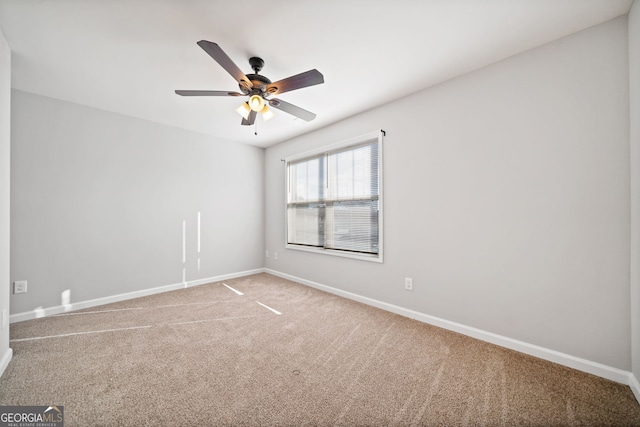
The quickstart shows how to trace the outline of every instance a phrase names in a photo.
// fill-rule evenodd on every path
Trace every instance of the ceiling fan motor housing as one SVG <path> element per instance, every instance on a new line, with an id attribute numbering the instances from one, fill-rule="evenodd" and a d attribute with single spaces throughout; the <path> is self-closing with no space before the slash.
<path id="1" fill-rule="evenodd" d="M 250 80 L 253 85 L 252 89 L 248 93 L 253 94 L 265 95 L 266 86 L 271 83 L 271 80 L 261 75 L 257 74 L 246 74 L 247 78 Z M 239 87 L 242 89 L 242 86 Z"/>

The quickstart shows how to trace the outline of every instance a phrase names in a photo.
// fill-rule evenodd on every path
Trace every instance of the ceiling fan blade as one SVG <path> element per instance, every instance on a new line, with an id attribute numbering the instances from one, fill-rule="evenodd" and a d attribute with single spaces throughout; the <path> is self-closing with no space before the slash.
<path id="1" fill-rule="evenodd" d="M 196 43 L 215 60 L 221 66 L 243 87 L 250 89 L 253 85 L 247 77 L 221 48 L 215 43 L 204 40 L 202 40 Z"/>
<path id="2" fill-rule="evenodd" d="M 182 96 L 245 96 L 245 94 L 240 93 L 236 92 L 226 91 L 199 90 L 198 90 L 175 90 L 175 93 Z"/>
<path id="3" fill-rule="evenodd" d="M 278 109 L 287 113 L 295 116 L 306 121 L 310 121 L 316 118 L 316 114 L 303 109 L 299 107 L 281 100 L 279 99 L 272 99 L 269 101 L 269 105 L 274 108 Z"/>
<path id="4" fill-rule="evenodd" d="M 267 93 L 274 95 L 306 87 L 324 83 L 324 77 L 317 69 L 313 69 L 269 84 L 268 84 L 266 88 Z"/>
<path id="5" fill-rule="evenodd" d="M 252 110 L 249 115 L 248 119 L 242 119 L 241 125 L 249 126 L 254 124 L 257 114 L 257 112 Z"/>

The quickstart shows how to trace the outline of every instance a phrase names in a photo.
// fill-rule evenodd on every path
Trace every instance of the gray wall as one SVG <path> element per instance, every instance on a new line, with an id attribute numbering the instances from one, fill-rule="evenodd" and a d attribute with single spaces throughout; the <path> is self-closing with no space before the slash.
<path id="1" fill-rule="evenodd" d="M 632 229 L 631 240 L 631 302 L 632 324 L 632 343 L 633 373 L 636 379 L 640 382 L 640 2 L 634 1 L 629 16 L 629 48 L 630 92 L 630 115 L 631 121 L 630 132 L 631 154 L 631 187 L 632 191 L 631 196 L 631 225 Z"/>
<path id="2" fill-rule="evenodd" d="M 10 299 L 10 149 L 11 73 L 11 51 L 0 29 L 0 315 L 8 316 Z M 2 361 L 10 357 L 9 340 L 9 329 L 8 325 L 1 326 L 2 320 L 0 316 L 0 376 L 2 372 Z"/>
<path id="3" fill-rule="evenodd" d="M 266 249 L 280 257 L 266 260 L 267 268 L 385 302 L 629 371 L 631 367 L 629 286 L 630 198 L 627 17 L 621 17 L 325 128 L 266 150 Z M 284 173 L 281 158 L 381 128 L 387 131 L 384 150 L 385 263 L 379 264 L 284 249 Z M 403 277 L 413 277 L 414 292 L 403 290 Z"/>
<path id="4" fill-rule="evenodd" d="M 262 268 L 264 195 L 263 180 L 264 149 L 216 140 L 209 137 L 158 124 L 19 91 L 13 91 L 12 108 L 11 199 L 11 280 L 28 280 L 28 294 L 11 295 L 11 313 L 18 313 L 60 305 L 62 291 L 70 289 L 72 303 L 182 282 L 184 266 L 187 281 Z M 201 212 L 201 241 L 200 270 L 197 261 L 197 212 Z M 186 221 L 186 264 L 182 258 L 183 221 Z"/>

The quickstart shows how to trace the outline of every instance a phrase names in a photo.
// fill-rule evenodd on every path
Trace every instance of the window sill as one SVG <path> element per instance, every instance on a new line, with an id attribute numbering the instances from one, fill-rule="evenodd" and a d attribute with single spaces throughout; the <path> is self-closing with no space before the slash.
<path id="1" fill-rule="evenodd" d="M 285 248 L 299 251 L 315 253 L 320 254 L 354 259 L 371 262 L 383 263 L 383 258 L 382 254 L 363 254 L 343 251 L 327 249 L 305 246 L 296 245 L 292 244 L 286 244 Z"/>

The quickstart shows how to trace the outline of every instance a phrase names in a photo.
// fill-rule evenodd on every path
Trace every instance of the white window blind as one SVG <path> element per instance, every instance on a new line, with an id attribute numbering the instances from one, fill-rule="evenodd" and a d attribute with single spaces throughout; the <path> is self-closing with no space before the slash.
<path id="1" fill-rule="evenodd" d="M 381 136 L 376 133 L 342 144 L 334 145 L 330 149 L 287 162 L 288 197 L 287 206 L 287 242 L 290 247 L 294 246 L 373 256 L 381 256 L 381 191 Z"/>

